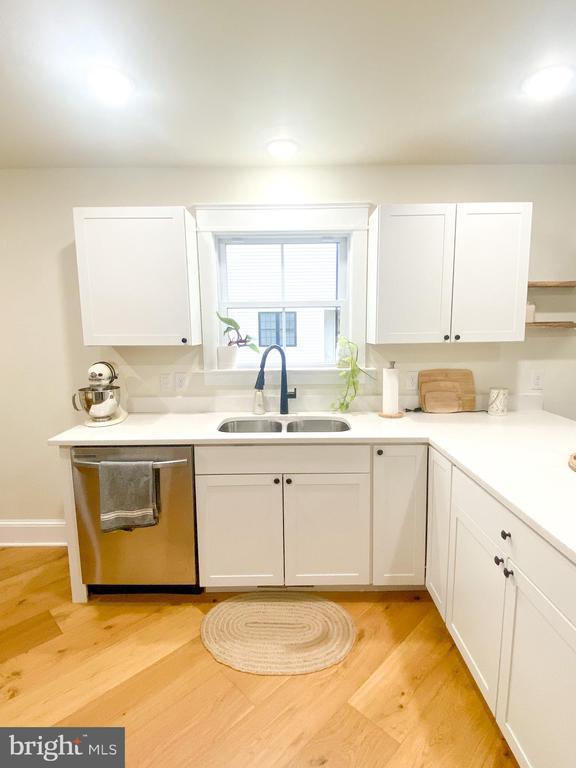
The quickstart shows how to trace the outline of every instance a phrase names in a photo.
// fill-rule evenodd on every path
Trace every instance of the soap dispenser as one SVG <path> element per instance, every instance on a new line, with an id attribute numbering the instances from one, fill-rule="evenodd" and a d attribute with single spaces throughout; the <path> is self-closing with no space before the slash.
<path id="1" fill-rule="evenodd" d="M 253 410 L 254 415 L 262 415 L 266 413 L 265 403 L 264 398 L 264 393 L 262 389 L 255 389 L 254 393 Z"/>

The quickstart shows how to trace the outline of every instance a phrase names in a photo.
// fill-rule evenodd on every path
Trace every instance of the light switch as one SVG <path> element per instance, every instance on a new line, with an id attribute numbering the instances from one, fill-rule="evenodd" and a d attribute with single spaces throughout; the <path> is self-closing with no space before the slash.
<path id="1" fill-rule="evenodd" d="M 544 376 L 542 370 L 533 370 L 531 374 L 531 389 L 539 391 L 539 390 L 543 390 L 544 386 Z"/>
<path id="2" fill-rule="evenodd" d="M 405 392 L 417 392 L 418 375 L 418 371 L 410 371 L 405 374 Z"/>
<path id="3" fill-rule="evenodd" d="M 182 392 L 186 390 L 188 385 L 188 375 L 184 372 L 174 372 L 174 385 L 176 392 Z"/>
<path id="4" fill-rule="evenodd" d="M 173 387 L 172 378 L 172 374 L 168 373 L 164 373 L 159 376 L 160 393 L 168 393 L 172 391 Z"/>

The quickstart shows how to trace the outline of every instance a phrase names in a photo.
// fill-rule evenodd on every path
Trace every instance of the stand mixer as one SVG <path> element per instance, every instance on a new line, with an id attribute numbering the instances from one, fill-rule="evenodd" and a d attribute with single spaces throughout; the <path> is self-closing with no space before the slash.
<path id="1" fill-rule="evenodd" d="M 119 377 L 112 363 L 101 361 L 92 365 L 88 370 L 88 379 L 91 385 L 79 389 L 72 397 L 72 404 L 76 411 L 84 411 L 89 417 L 84 423 L 89 427 L 108 426 L 122 422 L 127 416 L 127 412 L 120 406 L 120 387 L 112 384 Z M 80 407 L 77 405 L 80 400 Z"/>

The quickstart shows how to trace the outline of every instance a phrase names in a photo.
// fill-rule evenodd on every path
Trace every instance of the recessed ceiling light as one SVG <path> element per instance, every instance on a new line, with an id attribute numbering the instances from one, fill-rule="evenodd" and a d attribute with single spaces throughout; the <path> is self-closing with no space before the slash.
<path id="1" fill-rule="evenodd" d="M 298 150 L 298 146 L 295 141 L 288 139 L 276 139 L 271 141 L 267 144 L 267 148 L 270 155 L 277 159 L 285 161 L 291 159 Z"/>
<path id="2" fill-rule="evenodd" d="M 536 100 L 543 101 L 555 98 L 559 96 L 567 90 L 574 77 L 574 70 L 566 66 L 550 66 L 534 73 L 525 79 L 522 84 L 522 89 L 525 94 Z"/>
<path id="3" fill-rule="evenodd" d="M 128 76 L 119 70 L 111 66 L 103 65 L 94 65 L 87 71 L 87 82 L 94 95 L 102 102 L 108 105 L 115 106 L 124 104 L 128 100 L 134 89 L 134 85 Z"/>

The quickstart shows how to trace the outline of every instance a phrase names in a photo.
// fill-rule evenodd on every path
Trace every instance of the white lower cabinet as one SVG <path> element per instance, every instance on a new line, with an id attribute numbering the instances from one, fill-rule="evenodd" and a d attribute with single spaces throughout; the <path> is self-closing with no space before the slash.
<path id="1" fill-rule="evenodd" d="M 437 451 L 431 448 L 429 452 L 428 471 L 428 510 L 427 531 L 426 586 L 443 619 L 446 619 L 446 603 L 449 551 L 450 513 L 452 466 L 450 462 Z"/>
<path id="2" fill-rule="evenodd" d="M 297 474 L 284 477 L 285 581 L 286 585 L 322 585 L 369 584 L 370 577 L 370 474 Z"/>
<path id="3" fill-rule="evenodd" d="M 425 580 L 426 517 L 426 478 L 427 446 L 419 445 L 384 445 L 373 448 L 373 585 L 423 585 Z"/>
<path id="4" fill-rule="evenodd" d="M 218 586 L 283 585 L 284 577 L 282 475 L 255 474 L 251 475 L 205 475 L 196 477 L 199 575 L 201 586 Z"/>
<path id="5" fill-rule="evenodd" d="M 574 705 L 574 693 L 576 689 L 576 628 L 528 578 L 514 561 L 508 560 L 507 567 L 512 573 L 507 580 L 501 667 L 497 711 L 498 724 L 523 768 L 573 768 L 576 764 L 576 709 Z"/>
<path id="6" fill-rule="evenodd" d="M 576 764 L 576 710 L 573 703 L 576 686 L 576 610 L 572 596 L 576 593 L 576 566 L 461 471 L 453 467 L 450 542 L 446 622 L 450 632 L 522 768 L 573 768 Z"/>
<path id="7" fill-rule="evenodd" d="M 424 555 L 427 548 L 426 584 L 462 655 L 522 768 L 575 768 L 576 709 L 573 703 L 576 686 L 576 567 L 483 488 L 432 448 L 429 459 L 428 534 L 426 546 L 426 445 L 377 445 L 372 448 L 372 520 L 370 499 L 369 446 L 341 446 L 329 458 L 319 449 L 304 456 L 294 447 L 261 451 L 245 446 L 196 449 L 196 478 L 200 585 L 218 587 L 285 585 L 424 584 Z M 242 467 L 240 474 L 215 474 L 218 466 Z M 242 473 L 253 466 L 258 473 Z M 316 471 L 302 472 L 304 465 Z"/>
<path id="8" fill-rule="evenodd" d="M 317 473 L 196 474 L 199 580 L 201 586 L 218 587 L 288 585 L 341 585 L 370 583 L 371 512 L 370 499 L 369 452 L 367 447 L 358 464 L 367 471 L 352 473 Z M 280 453 L 269 448 L 265 461 L 296 467 L 300 460 L 289 451 Z M 199 470 L 214 466 L 211 448 L 197 450 Z M 241 446 L 231 458 L 241 464 L 249 457 Z M 319 466 L 326 460 L 321 457 L 314 463 Z"/>
<path id="9" fill-rule="evenodd" d="M 496 565 L 494 558 L 497 552 L 497 547 L 453 499 L 448 591 L 447 626 L 478 685 L 492 711 L 495 711 L 498 680 L 505 586 L 505 581 L 501 568 Z"/>

